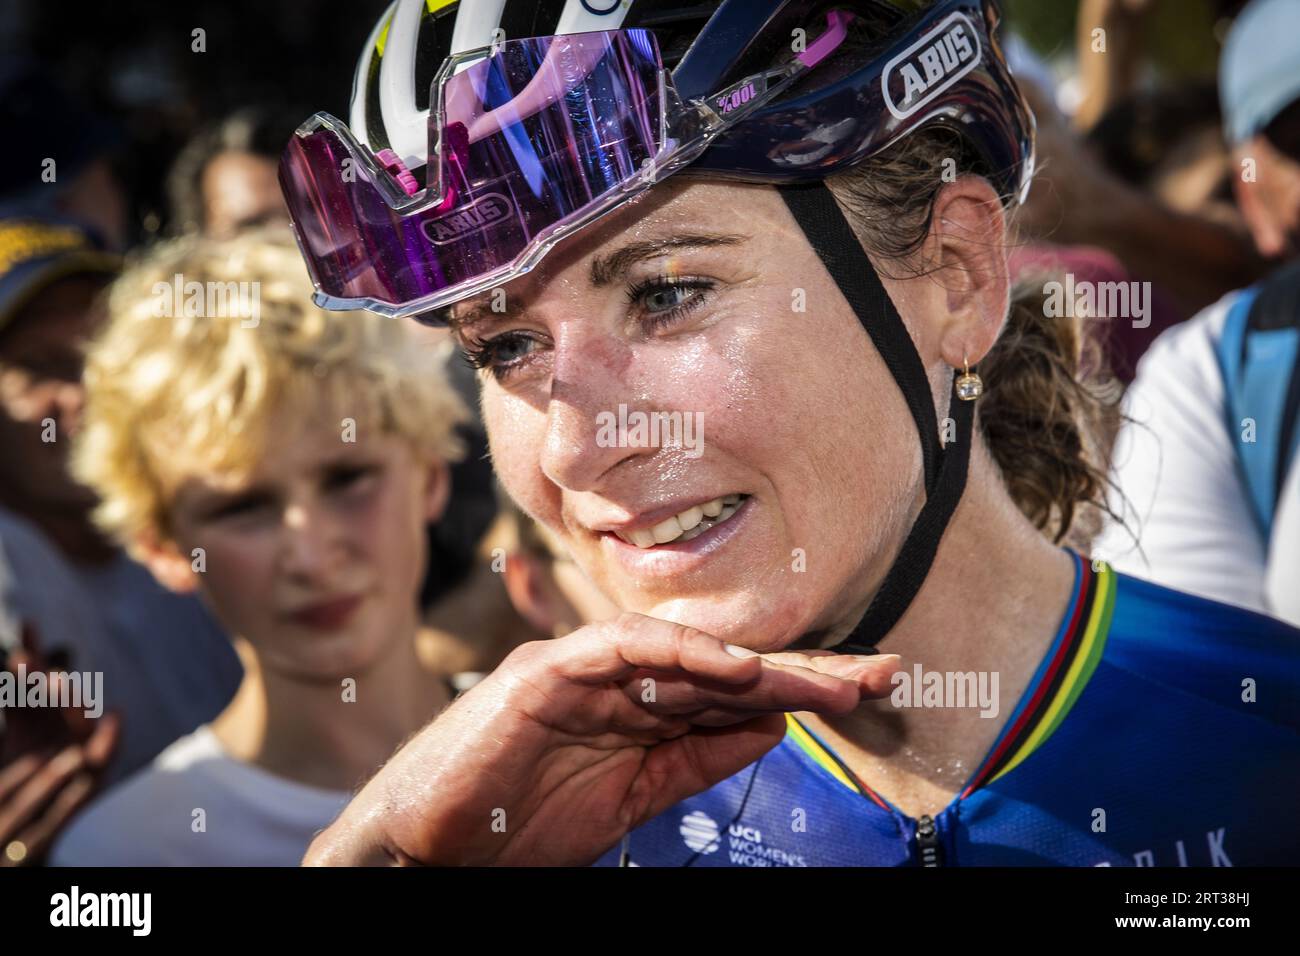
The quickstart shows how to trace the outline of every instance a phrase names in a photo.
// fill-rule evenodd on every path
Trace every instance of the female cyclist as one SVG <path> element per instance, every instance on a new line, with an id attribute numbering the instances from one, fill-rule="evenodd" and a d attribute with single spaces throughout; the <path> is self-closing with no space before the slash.
<path id="1" fill-rule="evenodd" d="M 1125 578 L 1058 545 L 1099 497 L 1103 478 L 1089 457 L 1090 394 L 1078 384 L 1079 343 L 1069 325 L 1009 305 L 1007 217 L 1031 181 L 1033 124 L 999 52 L 995 10 L 983 1 L 818 3 L 783 0 L 540 4 L 398 0 L 379 23 L 358 69 L 350 127 L 321 113 L 296 132 L 280 175 L 321 304 L 448 322 L 482 373 L 482 401 L 496 469 L 508 493 L 560 541 L 624 615 L 518 651 L 403 748 L 314 843 L 307 862 L 777 864 L 1236 864 L 1292 861 L 1300 840 L 1290 801 L 1300 774 L 1298 633 L 1269 619 Z M 605 425 L 640 414 L 701 422 L 703 442 L 610 440 Z"/>

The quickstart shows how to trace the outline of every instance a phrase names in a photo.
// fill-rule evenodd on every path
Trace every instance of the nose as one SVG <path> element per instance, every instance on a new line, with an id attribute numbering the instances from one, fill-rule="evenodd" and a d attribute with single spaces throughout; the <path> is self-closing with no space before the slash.
<path id="1" fill-rule="evenodd" d="M 655 453 L 653 447 L 630 447 L 621 428 L 620 405 L 629 412 L 639 404 L 630 378 L 634 364 L 631 346 L 610 336 L 577 331 L 555 337 L 552 378 L 541 464 L 544 474 L 559 487 L 573 491 L 590 491 L 608 471 L 626 460 Z"/>
<path id="2" fill-rule="evenodd" d="M 281 561 L 282 570 L 292 578 L 305 582 L 314 582 L 327 578 L 332 565 L 337 561 L 342 547 L 342 537 L 323 506 L 318 502 L 306 499 L 290 501 L 284 510 Z"/>

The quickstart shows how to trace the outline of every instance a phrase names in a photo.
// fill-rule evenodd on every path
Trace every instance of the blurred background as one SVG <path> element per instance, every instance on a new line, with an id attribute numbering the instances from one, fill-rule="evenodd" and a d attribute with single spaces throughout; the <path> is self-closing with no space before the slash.
<path id="1" fill-rule="evenodd" d="M 182 4 L 161 4 L 144 0 L 67 4 L 36 0 L 0 0 L 0 56 L 34 58 L 54 82 L 89 110 L 115 124 L 100 136 L 120 136 L 111 155 L 112 171 L 125 192 L 129 244 L 170 228 L 166 188 L 167 173 L 183 147 L 204 127 L 250 105 L 271 110 L 286 123 L 297 123 L 319 109 L 346 117 L 353 66 L 369 31 L 387 4 L 384 0 L 190 0 Z M 1142 19 L 1139 57 L 1127 57 L 1126 89 L 1113 91 L 1116 103 L 1132 93 L 1170 88 L 1203 88 L 1211 100 L 1220 41 L 1239 3 L 1235 0 L 1182 0 L 1150 4 Z M 1003 5 L 1009 27 L 1054 84 L 1051 93 L 1066 114 L 1076 113 L 1085 98 L 1075 41 L 1080 0 L 1008 0 Z M 205 52 L 193 52 L 195 28 L 204 30 Z M 7 91 L 5 110 L 22 107 Z"/>
<path id="2" fill-rule="evenodd" d="M 346 116 L 353 65 L 368 33 L 386 4 L 380 0 L 274 0 L 270 2 L 203 0 L 172 5 L 130 0 L 111 3 L 53 4 L 39 0 L 1 0 L 0 5 L 0 56 L 35 60 L 66 95 L 113 125 L 97 130 L 110 150 L 111 170 L 125 192 L 129 244 L 134 244 L 170 227 L 166 188 L 167 173 L 183 147 L 206 125 L 253 103 L 284 117 L 280 147 L 294 126 L 319 109 Z M 203 29 L 204 52 L 194 52 L 194 29 Z M 23 108 L 6 93 L 5 111 Z"/>

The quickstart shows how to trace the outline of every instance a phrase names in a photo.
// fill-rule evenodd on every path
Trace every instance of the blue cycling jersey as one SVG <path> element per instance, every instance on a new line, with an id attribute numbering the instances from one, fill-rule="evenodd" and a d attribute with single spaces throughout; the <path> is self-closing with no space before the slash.
<path id="1" fill-rule="evenodd" d="M 1091 566 L 1077 555 L 1074 592 L 1057 636 L 986 757 L 951 803 L 937 815 L 911 819 L 853 775 L 825 743 L 791 715 L 783 742 L 742 772 L 672 808 L 631 833 L 627 845 L 632 866 L 1052 865 L 1212 866 L 1300 863 L 1300 856 L 1300 632 L 1276 620 L 1118 574 L 1100 561 Z M 621 848 L 615 847 L 597 865 L 617 865 Z"/>

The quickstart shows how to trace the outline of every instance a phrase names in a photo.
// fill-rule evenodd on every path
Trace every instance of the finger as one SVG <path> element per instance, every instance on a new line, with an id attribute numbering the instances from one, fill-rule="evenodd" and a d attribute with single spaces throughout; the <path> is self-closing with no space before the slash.
<path id="1" fill-rule="evenodd" d="M 892 675 L 897 672 L 901 663 L 901 657 L 896 654 L 864 655 L 848 655 L 829 652 L 798 652 L 771 653 L 763 655 L 765 662 L 772 662 L 785 665 L 806 667 L 828 675 L 856 682 L 864 698 L 874 698 L 887 697 L 893 689 Z"/>
<path id="2" fill-rule="evenodd" d="M 30 864 L 42 859 L 55 838 L 71 818 L 89 798 L 94 791 L 96 783 L 95 777 L 90 773 L 83 771 L 72 778 L 58 793 L 44 812 L 26 829 L 17 837 L 27 848 L 25 863 Z"/>
<path id="3" fill-rule="evenodd" d="M 18 757 L 0 771 L 0 805 L 4 805 L 12 794 L 18 790 L 23 784 L 35 774 L 48 759 L 47 755 L 35 753 L 28 753 Z"/>
<path id="4" fill-rule="evenodd" d="M 13 832 L 33 818 L 84 766 L 84 753 L 78 744 L 65 749 L 51 759 L 26 781 L 0 809 L 0 833 Z"/>
<path id="5" fill-rule="evenodd" d="M 862 700 L 855 671 L 848 671 L 854 679 L 825 674 L 808 667 L 769 663 L 765 658 L 757 658 L 762 664 L 757 679 L 741 686 L 711 681 L 686 674 L 654 676 L 653 672 L 638 672 L 624 686 L 626 692 L 654 712 L 686 715 L 715 706 L 742 711 L 749 710 L 751 714 L 809 710 L 820 713 L 841 714 L 851 712 Z M 879 668 L 877 664 L 858 663 L 857 668 Z"/>
<path id="6" fill-rule="evenodd" d="M 687 719 L 693 728 L 718 728 L 731 726 L 754 720 L 756 714 L 751 710 L 745 710 L 723 707 L 712 707 L 690 714 Z"/>
<path id="7" fill-rule="evenodd" d="M 598 683 L 625 678 L 638 668 L 667 672 L 681 671 L 724 683 L 741 684 L 754 680 L 761 670 L 761 664 L 753 659 L 735 656 L 727 651 L 725 643 L 712 636 L 684 625 L 626 612 L 613 621 L 586 627 L 570 636 L 545 643 L 546 667 L 562 679 Z"/>
<path id="8" fill-rule="evenodd" d="M 82 742 L 90 731 L 89 721 L 81 708 L 70 706 L 57 708 L 57 715 L 68 735 L 74 742 Z M 70 683 L 70 675 L 65 671 L 46 669 L 46 676 L 50 702 L 73 700 Z"/>
<path id="9" fill-rule="evenodd" d="M 86 715 L 84 707 L 76 706 L 68 706 L 60 709 L 59 713 L 70 735 L 75 741 L 83 743 L 91 735 L 94 724 L 94 719 Z M 64 694 L 63 687 L 70 682 L 69 673 L 64 672 L 50 672 L 49 680 L 53 691 L 57 680 L 59 692 L 62 696 L 57 699 L 73 700 L 71 693 Z"/>
<path id="10" fill-rule="evenodd" d="M 99 769 L 104 767 L 114 752 L 120 736 L 120 719 L 115 713 L 107 713 L 97 721 L 97 725 L 89 737 L 82 743 L 87 763 L 92 768 Z"/>
<path id="11" fill-rule="evenodd" d="M 25 649 L 13 649 L 6 656 L 3 669 L 15 675 L 21 666 L 29 672 L 40 669 L 40 661 Z"/>

